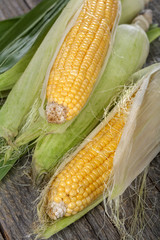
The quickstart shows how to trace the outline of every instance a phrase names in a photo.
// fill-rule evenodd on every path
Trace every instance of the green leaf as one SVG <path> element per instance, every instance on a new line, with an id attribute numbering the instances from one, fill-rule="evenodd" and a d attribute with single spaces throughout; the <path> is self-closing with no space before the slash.
<path id="1" fill-rule="evenodd" d="M 44 1 L 43 1 L 36 7 L 27 14 L 10 29 L 11 30 L 1 38 L 0 51 L 0 73 L 2 73 L 6 71 L 15 65 L 27 52 L 32 46 L 41 32 L 45 27 L 48 23 L 50 21 L 59 15 L 62 10 L 69 0 L 46 0 Z"/>
<path id="2" fill-rule="evenodd" d="M 153 27 L 150 29 L 149 30 L 147 33 L 148 38 L 150 43 L 151 43 L 159 37 L 160 37 L 160 28 L 156 26 L 155 28 Z"/>
<path id="3" fill-rule="evenodd" d="M 31 48 L 12 68 L 1 74 L 0 75 L 0 93 L 2 92 L 11 89 L 21 76 L 25 70 L 31 60 L 41 43 L 45 37 L 47 33 L 58 17 L 60 15 L 56 15 L 55 17 L 51 19 L 48 23 L 43 29 L 39 35 L 35 42 Z M 1 98 L 1 94 L 0 94 L 0 98 Z"/>
<path id="4" fill-rule="evenodd" d="M 5 34 L 18 22 L 21 18 L 22 17 L 17 17 L 15 18 L 8 19 L 6 20 L 0 21 L 0 40 L 2 38 L 4 34 Z"/>

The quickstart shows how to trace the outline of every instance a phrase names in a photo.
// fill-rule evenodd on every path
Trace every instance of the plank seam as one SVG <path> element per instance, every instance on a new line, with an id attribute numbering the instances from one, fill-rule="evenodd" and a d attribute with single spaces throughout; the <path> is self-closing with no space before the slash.
<path id="1" fill-rule="evenodd" d="M 1 223 L 0 224 L 0 232 L 4 240 L 10 240 L 9 236 L 8 235 L 4 229 Z"/>
<path id="2" fill-rule="evenodd" d="M 23 0 L 27 7 L 31 10 L 32 8 L 31 7 L 26 0 Z"/>
<path id="3" fill-rule="evenodd" d="M 100 240 L 100 238 L 97 234 L 95 229 L 91 226 L 90 222 L 87 218 L 87 214 L 85 217 L 87 221 L 93 232 L 97 239 L 98 240 Z"/>

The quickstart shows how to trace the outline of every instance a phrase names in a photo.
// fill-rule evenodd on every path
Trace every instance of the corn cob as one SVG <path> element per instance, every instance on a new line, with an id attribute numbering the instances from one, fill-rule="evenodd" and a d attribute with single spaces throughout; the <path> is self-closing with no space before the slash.
<path id="1" fill-rule="evenodd" d="M 107 125 L 103 127 L 95 137 L 70 161 L 62 171 L 55 179 L 52 183 L 48 195 L 48 199 L 47 214 L 51 219 L 56 220 L 61 217 L 73 215 L 82 210 L 102 194 L 105 188 L 105 183 L 109 178 L 113 165 L 113 161 L 114 155 L 122 134 L 123 128 L 126 122 L 129 106 L 125 108 L 124 107 L 109 121 Z M 130 101 L 128 105 L 132 102 Z"/>
<path id="2" fill-rule="evenodd" d="M 38 206 L 38 213 L 42 226 L 40 237 L 47 238 L 75 221 L 101 202 L 106 194 L 112 199 L 123 193 L 130 184 L 144 169 L 157 154 L 160 149 L 160 105 L 156 103 L 160 100 L 160 63 L 150 68 L 147 68 L 133 75 L 132 80 L 139 78 L 138 82 L 127 91 L 119 102 L 112 110 L 105 120 L 91 133 L 75 152 L 64 161 L 60 165 L 44 190 L 42 194 L 42 198 Z M 103 196 L 103 190 L 106 190 Z"/>
<path id="3" fill-rule="evenodd" d="M 85 104 L 92 90 L 101 69 L 109 47 L 111 37 L 111 33 L 118 11 L 118 0 L 85 0 L 83 7 L 74 25 L 67 35 L 62 45 L 51 70 L 48 82 L 46 94 L 47 101 L 46 112 L 48 122 L 61 123 L 65 122 L 66 120 L 70 120 L 78 114 Z"/>

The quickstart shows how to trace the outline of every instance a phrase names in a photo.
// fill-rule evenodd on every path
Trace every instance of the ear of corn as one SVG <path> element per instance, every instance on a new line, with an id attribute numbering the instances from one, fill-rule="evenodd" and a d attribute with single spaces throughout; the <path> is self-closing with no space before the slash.
<path id="1" fill-rule="evenodd" d="M 149 50 L 149 44 L 145 34 L 143 30 L 136 26 L 128 25 L 122 25 L 118 27 L 116 35 L 115 43 L 112 54 L 104 73 L 99 83 L 93 93 L 91 97 L 89 102 L 79 115 L 71 125 L 63 134 L 50 134 L 44 137 L 40 138 L 36 146 L 35 150 L 32 164 L 34 177 L 37 183 L 41 180 L 43 175 L 50 173 L 56 164 L 68 150 L 73 148 L 83 140 L 96 125 L 103 116 L 104 108 L 106 108 L 114 96 L 116 96 L 120 93 L 124 86 L 127 82 L 130 75 L 143 66 L 146 60 L 147 55 Z M 23 138 L 25 138 L 25 134 Z"/>
<path id="2" fill-rule="evenodd" d="M 38 207 L 38 211 L 39 217 L 42 222 L 42 233 L 41 237 L 47 238 L 70 224 L 82 216 L 101 201 L 103 200 L 103 190 L 111 198 L 116 197 L 123 193 L 126 188 L 150 162 L 160 149 L 160 105 L 156 103 L 160 101 L 160 65 L 157 65 L 154 70 L 150 72 L 139 80 L 136 85 L 129 89 L 117 105 L 103 122 L 97 127 L 71 156 L 64 162 L 59 167 L 42 194 L 42 199 Z M 109 136 L 105 135 L 105 131 L 107 132 L 110 127 Z M 139 74 L 135 74 L 132 79 L 137 78 Z M 113 142 L 110 141 L 110 136 L 113 136 Z M 56 221 L 59 217 L 63 220 Z M 50 219 L 55 219 L 52 224 Z M 103 166 L 105 169 L 104 174 L 103 172 Z M 90 170 L 92 174 L 88 174 Z M 71 178 L 67 177 L 71 174 Z M 108 189 L 104 189 L 106 185 Z M 69 217 L 72 213 L 74 215 Z M 125 115 L 127 118 L 125 121 Z M 98 188 L 95 188 L 96 184 Z M 83 186 L 85 189 L 83 192 Z"/>
<path id="3" fill-rule="evenodd" d="M 56 220 L 64 216 L 68 216 L 73 215 L 82 210 L 92 202 L 103 193 L 104 189 L 104 183 L 109 179 L 110 173 L 113 167 L 113 162 L 114 154 L 120 140 L 124 126 L 125 125 L 129 109 L 129 106 L 123 106 L 102 129 L 81 149 L 56 177 L 51 184 L 49 192 L 47 198 L 47 214 L 52 220 Z M 130 105 L 130 99 L 129 101 L 126 105 Z"/>
<path id="4" fill-rule="evenodd" d="M 48 122 L 61 123 L 74 118 L 81 110 L 87 101 L 96 82 L 99 77 L 102 67 L 104 70 L 106 63 L 106 56 L 112 41 L 111 37 L 113 33 L 112 30 L 116 23 L 119 9 L 119 2 L 115 0 L 92 1 L 86 0 L 81 9 L 75 22 L 67 34 L 55 59 L 49 75 L 46 92 L 47 103 L 46 112 Z"/>

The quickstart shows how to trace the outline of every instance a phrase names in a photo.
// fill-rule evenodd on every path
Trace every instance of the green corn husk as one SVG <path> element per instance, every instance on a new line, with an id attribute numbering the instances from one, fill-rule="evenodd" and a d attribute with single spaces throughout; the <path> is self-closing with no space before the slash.
<path id="1" fill-rule="evenodd" d="M 11 69 L 0 75 L 0 91 L 3 91 L 11 89 L 18 80 L 26 68 L 31 59 L 33 55 L 37 49 L 40 43 L 40 41 L 38 45 L 37 42 L 39 40 L 36 40 L 35 44 L 33 44 L 37 46 L 33 46 L 31 50 L 24 55 L 20 61 L 18 61 L 16 65 L 11 68 Z M 137 15 L 139 11 L 143 9 L 144 8 L 144 4 L 142 4 L 142 0 L 138 0 L 134 5 L 132 0 L 123 0 L 122 3 L 123 12 L 121 18 L 120 23 L 127 23 Z M 45 28 L 46 30 L 50 28 L 51 25 L 54 21 L 53 16 L 48 16 L 48 22 L 49 22 Z M 13 54 L 14 60 L 17 56 L 16 50 Z M 6 21 L 6 25 L 8 20 L 7 20 L 3 22 L 5 23 Z M 60 12 L 61 8 L 57 11 Z M 45 8 L 42 10 L 45 11 Z M 45 32 L 44 29 L 43 32 Z M 23 51 L 23 49 L 20 50 Z"/>
<path id="2" fill-rule="evenodd" d="M 27 67 L 32 58 L 40 45 L 42 42 L 47 33 L 58 17 L 59 15 L 59 9 L 57 13 L 57 14 L 51 18 L 51 19 L 47 25 L 41 31 L 41 32 L 33 45 L 29 51 L 22 57 L 20 61 L 10 69 L 7 71 L 1 74 L 0 75 L 0 91 L 5 91 L 11 89 L 21 76 Z M 62 5 L 61 8 L 63 7 Z"/>
<path id="3" fill-rule="evenodd" d="M 62 164 L 58 168 L 48 184 L 41 194 L 41 199 L 38 205 L 38 215 L 40 223 L 40 226 L 37 232 L 39 238 L 47 239 L 48 238 L 77 220 L 101 202 L 107 196 L 110 201 L 116 201 L 119 195 L 120 196 L 131 183 L 146 167 L 150 163 L 160 150 L 160 105 L 158 104 L 160 100 L 160 64 L 157 64 L 138 72 L 131 77 L 130 80 L 133 84 L 127 91 L 126 88 L 123 95 L 118 103 L 109 114 L 85 140 L 75 152 L 66 159 L 64 159 Z M 125 106 L 125 102 L 136 92 L 121 138 L 121 139 L 115 153 L 113 161 L 113 169 L 108 184 L 106 182 L 107 189 L 105 189 L 104 194 L 100 196 L 95 201 L 82 211 L 70 217 L 64 217 L 56 221 L 52 221 L 46 214 L 47 200 L 47 194 L 50 188 L 52 182 L 55 177 L 74 156 L 99 132 L 121 107 Z"/>
<path id="4" fill-rule="evenodd" d="M 48 134 L 45 136 L 40 138 L 37 143 L 32 162 L 32 166 L 34 179 L 38 185 L 46 174 L 47 175 L 51 173 L 57 163 L 68 150 L 73 148 L 83 140 L 89 133 L 98 123 L 103 116 L 103 111 L 109 104 L 113 97 L 117 98 L 115 97 L 122 91 L 124 86 L 127 82 L 130 75 L 131 75 L 137 70 L 141 68 L 145 62 L 148 54 L 148 41 L 145 34 L 143 30 L 136 26 L 128 25 L 122 25 L 118 27 L 116 35 L 115 44 L 113 48 L 113 52 L 101 80 L 90 99 L 89 103 L 85 107 L 79 115 L 73 122 L 67 130 L 62 134 Z M 25 139 L 25 133 L 24 136 L 21 140 Z"/>
<path id="5" fill-rule="evenodd" d="M 144 9 L 147 4 L 148 3 L 152 0 L 133 0 L 135 1 L 129 0 L 121 0 L 122 4 L 122 16 L 120 20 L 120 24 L 129 23 L 134 19 L 136 15 L 138 15 L 139 12 Z"/>
<path id="6" fill-rule="evenodd" d="M 157 39 L 159 36 L 160 38 L 160 27 L 156 26 L 158 25 L 156 23 L 154 27 L 154 25 L 152 26 L 151 27 L 147 32 L 148 40 L 149 38 L 150 43 Z"/>
<path id="7" fill-rule="evenodd" d="M 20 49 L 17 55 L 17 51 L 11 49 L 10 44 L 12 43 L 8 43 L 2 51 L 5 55 L 9 54 L 8 51 L 12 51 L 12 58 L 14 59 L 9 60 L 13 66 L 7 71 L 1 74 L 0 75 L 0 91 L 4 91 L 12 88 L 21 76 L 24 71 L 41 43 L 48 31 L 58 17 L 62 10 L 68 2 L 70 0 L 61 1 L 63 0 L 54 0 L 50 1 L 46 0 L 45 3 L 41 3 L 24 17 L 23 17 L 21 21 L 14 26 L 8 34 L 3 37 L 2 42 L 6 42 L 7 39 L 12 39 L 10 36 L 15 29 L 18 29 L 16 33 L 16 38 L 14 42 L 15 47 L 20 38 L 21 40 L 21 44 L 18 42 L 18 44 Z M 26 23 L 28 26 L 28 18 L 32 18 L 31 19 L 32 24 L 26 28 Z M 33 25 L 36 24 L 36 26 Z"/>
<path id="8" fill-rule="evenodd" d="M 12 18 L 9 19 L 0 21 L 0 40 L 2 38 L 5 33 L 6 35 L 8 31 L 20 20 L 22 16 L 18 17 Z"/>
<path id="9" fill-rule="evenodd" d="M 44 1 L 43 1 L 37 6 L 28 13 L 10 29 L 10 31 L 1 38 L 0 53 L 1 51 L 0 58 L 0 73 L 2 73 L 6 71 L 15 65 L 24 55 L 32 46 L 42 30 L 43 30 L 50 20 L 56 17 L 61 11 L 67 3 L 70 0 L 46 0 Z"/>

